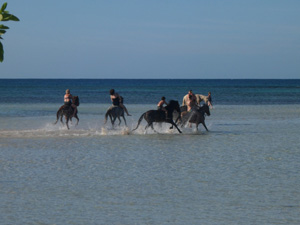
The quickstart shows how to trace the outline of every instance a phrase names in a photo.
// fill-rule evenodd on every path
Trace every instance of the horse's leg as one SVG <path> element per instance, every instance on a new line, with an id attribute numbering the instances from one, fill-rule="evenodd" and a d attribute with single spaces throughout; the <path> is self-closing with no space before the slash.
<path id="1" fill-rule="evenodd" d="M 181 128 L 183 128 L 186 124 L 187 121 L 183 121 L 182 119 L 181 124 Z"/>
<path id="2" fill-rule="evenodd" d="M 207 131 L 209 131 L 205 124 L 204 120 L 203 123 L 202 123 L 206 130 Z"/>
<path id="3" fill-rule="evenodd" d="M 176 122 L 177 125 L 181 125 L 181 128 L 183 128 L 186 124 L 189 118 L 185 117 L 181 117 L 178 124 Z"/>
<path id="4" fill-rule="evenodd" d="M 70 112 L 69 110 L 68 115 L 70 122 L 71 120 L 72 125 L 73 123 L 72 119 L 73 115 L 72 116 L 73 112 L 72 111 Z"/>
<path id="5" fill-rule="evenodd" d="M 114 117 L 112 121 L 112 127 L 114 127 L 114 122 L 115 124 L 116 117 Z"/>
<path id="6" fill-rule="evenodd" d="M 122 117 L 124 121 L 126 126 L 127 126 L 126 120 L 124 114 Z"/>
<path id="7" fill-rule="evenodd" d="M 145 131 L 149 126 L 153 126 L 152 123 L 149 123 L 145 126 Z M 152 129 L 153 129 L 153 128 L 152 127 Z"/>
<path id="8" fill-rule="evenodd" d="M 63 114 L 61 114 L 60 119 L 61 123 L 64 124 L 63 121 Z"/>
<path id="9" fill-rule="evenodd" d="M 153 123 L 150 124 L 152 125 L 150 125 L 152 129 L 152 130 L 156 131 L 155 130 L 153 126 Z"/>
<path id="10" fill-rule="evenodd" d="M 171 124 L 176 127 L 179 133 L 182 133 L 180 129 L 178 127 L 174 122 L 175 121 L 170 121 Z"/>
<path id="11" fill-rule="evenodd" d="M 118 124 L 120 127 L 121 121 L 120 116 L 119 118 L 118 116 L 119 124 Z"/>
<path id="12" fill-rule="evenodd" d="M 66 116 L 65 118 L 66 120 L 66 125 L 69 131 L 69 124 L 68 126 L 69 117 Z"/>
<path id="13" fill-rule="evenodd" d="M 151 127 L 154 132 L 156 132 L 153 126 L 153 122 L 148 123 L 145 127 L 145 129 L 146 131 L 148 127 Z"/>
<path id="14" fill-rule="evenodd" d="M 114 124 L 113 119 L 111 114 L 109 114 L 109 116 L 111 121 L 112 127 Z"/>
<path id="15" fill-rule="evenodd" d="M 79 121 L 79 119 L 77 113 L 74 117 L 78 120 L 77 121 L 76 125 L 78 125 Z"/>
<path id="16" fill-rule="evenodd" d="M 148 128 L 150 126 L 152 130 L 156 133 L 158 133 L 154 128 L 153 123 L 152 121 L 149 125 L 148 123 Z"/>

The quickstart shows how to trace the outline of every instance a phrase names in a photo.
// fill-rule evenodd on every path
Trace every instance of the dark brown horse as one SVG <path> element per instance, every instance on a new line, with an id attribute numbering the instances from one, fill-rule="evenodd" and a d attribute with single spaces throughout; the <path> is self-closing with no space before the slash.
<path id="1" fill-rule="evenodd" d="M 122 107 L 118 106 L 111 106 L 107 111 L 105 115 L 105 120 L 104 124 L 106 124 L 108 116 L 109 116 L 113 127 L 114 127 L 115 120 L 118 118 L 119 122 L 119 126 L 121 122 L 120 116 L 121 117 L 122 117 L 124 121 L 126 126 L 127 126 L 126 121 L 124 114 L 124 109 Z"/>
<path id="2" fill-rule="evenodd" d="M 54 123 L 55 125 L 58 121 L 60 116 L 60 120 L 62 124 L 63 122 L 63 116 L 65 117 L 66 125 L 69 130 L 69 126 L 68 123 L 70 119 L 72 122 L 72 118 L 74 113 L 74 108 L 70 105 L 62 105 L 57 112 L 57 119 L 55 123 Z M 73 96 L 72 100 L 72 104 L 76 105 L 78 108 L 79 104 L 79 97 L 77 96 Z M 77 124 L 78 126 L 79 119 L 77 114 L 78 112 L 77 110 L 74 116 L 77 120 L 76 126 Z"/>
<path id="3" fill-rule="evenodd" d="M 149 126 L 154 130 L 153 126 L 153 122 L 159 122 L 159 123 L 163 122 L 172 124 L 172 128 L 174 125 L 177 129 L 179 133 L 183 133 L 181 131 L 174 122 L 173 119 L 173 111 L 175 110 L 179 112 L 179 118 L 180 116 L 180 107 L 178 101 L 170 100 L 169 104 L 165 107 L 167 114 L 165 111 L 161 110 L 150 110 L 142 114 L 140 118 L 139 119 L 137 126 L 133 131 L 137 129 L 139 126 L 143 118 L 147 121 L 147 124 L 145 128 L 146 130 Z"/>
<path id="4" fill-rule="evenodd" d="M 201 122 L 203 125 L 207 132 L 208 130 L 207 126 L 206 128 L 205 119 L 205 115 L 206 113 L 209 117 L 210 116 L 210 112 L 209 107 L 207 104 L 202 105 L 204 106 L 199 107 L 197 106 L 193 107 L 191 111 L 187 113 L 182 117 L 181 126 L 182 128 L 187 122 L 191 123 L 195 123 L 196 124 L 196 128 L 198 131 L 198 126 Z"/>

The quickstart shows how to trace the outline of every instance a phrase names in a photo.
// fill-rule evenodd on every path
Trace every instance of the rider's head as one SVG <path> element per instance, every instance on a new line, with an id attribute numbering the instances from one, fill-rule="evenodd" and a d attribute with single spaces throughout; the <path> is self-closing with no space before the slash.
<path id="1" fill-rule="evenodd" d="M 68 88 L 66 91 L 66 94 L 70 94 L 70 90 Z"/>
<path id="2" fill-rule="evenodd" d="M 110 90 L 110 95 L 114 95 L 115 94 L 115 90 L 113 89 Z"/>
<path id="3" fill-rule="evenodd" d="M 164 95 L 161 99 L 161 100 L 165 100 L 165 99 Z"/>

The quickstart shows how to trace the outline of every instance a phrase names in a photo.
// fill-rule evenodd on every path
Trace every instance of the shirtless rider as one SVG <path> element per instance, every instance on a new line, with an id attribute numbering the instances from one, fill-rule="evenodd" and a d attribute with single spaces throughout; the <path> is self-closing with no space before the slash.
<path id="1" fill-rule="evenodd" d="M 73 109 L 73 116 L 72 114 L 73 118 L 76 114 L 77 112 L 77 106 L 74 104 L 72 104 L 72 100 L 73 96 L 70 94 L 70 90 L 68 89 L 67 88 L 66 93 L 64 96 L 64 105 L 67 106 L 71 106 Z"/>

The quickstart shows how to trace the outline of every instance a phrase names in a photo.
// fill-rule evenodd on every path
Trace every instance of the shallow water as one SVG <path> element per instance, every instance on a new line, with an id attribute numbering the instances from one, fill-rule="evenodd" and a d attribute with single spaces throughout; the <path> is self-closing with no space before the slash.
<path id="1" fill-rule="evenodd" d="M 104 114 L 109 105 L 86 103 L 78 107 L 80 120 L 79 125 L 72 124 L 70 130 L 60 124 L 53 125 L 58 104 L 29 104 L 20 106 L 16 104 L 2 104 L 1 108 L 7 110 L 0 118 L 0 206 L 1 224 L 232 224 L 300 224 L 300 193 L 299 189 L 300 153 L 299 135 L 300 117 L 300 105 L 216 105 L 211 111 L 211 116 L 206 118 L 209 133 L 200 124 L 199 131 L 188 127 L 182 128 L 183 134 L 179 134 L 176 130 L 169 130 L 169 125 L 155 126 L 158 133 L 144 129 L 145 123 L 135 132 L 130 131 L 136 126 L 139 116 L 145 111 L 151 109 L 154 105 L 126 105 L 133 117 L 127 117 L 128 129 L 122 122 L 120 127 L 112 129 L 110 123 L 104 125 Z"/>

